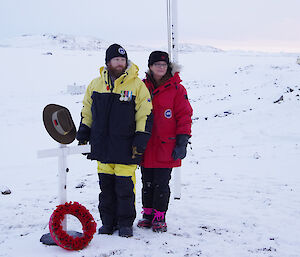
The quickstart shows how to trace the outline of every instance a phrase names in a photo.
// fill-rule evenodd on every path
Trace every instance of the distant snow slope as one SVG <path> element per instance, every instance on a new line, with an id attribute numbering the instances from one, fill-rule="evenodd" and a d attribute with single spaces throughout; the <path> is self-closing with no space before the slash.
<path id="1" fill-rule="evenodd" d="M 210 46 L 203 46 L 198 44 L 194 44 L 182 43 L 184 44 L 179 44 L 178 50 L 183 53 L 192 52 L 224 52 L 223 50 Z"/>
<path id="2" fill-rule="evenodd" d="M 79 50 L 96 51 L 105 50 L 108 46 L 115 42 L 110 42 L 100 39 L 93 37 L 86 37 L 70 35 L 62 34 L 50 34 L 36 35 L 26 34 L 21 36 L 12 38 L 4 39 L 0 41 L 0 47 L 9 47 L 26 48 L 47 49 L 51 48 L 73 50 Z M 194 44 L 186 44 L 179 44 L 179 52 L 185 53 L 190 52 L 222 52 L 223 50 L 210 46 L 205 46 Z M 137 45 L 128 44 L 124 46 L 127 51 L 150 51 L 155 50 L 154 48 Z"/>
<path id="3" fill-rule="evenodd" d="M 62 34 L 52 34 L 34 35 L 26 34 L 19 37 L 12 38 L 6 39 L 0 41 L 0 47 L 9 47 L 26 48 L 47 49 L 51 48 L 73 50 L 78 50 L 97 51 L 102 50 L 107 48 L 111 43 L 107 41 L 93 37 L 87 37 L 70 35 Z M 140 46 L 128 45 L 128 50 L 133 49 L 143 51 L 145 51 L 147 48 Z"/>

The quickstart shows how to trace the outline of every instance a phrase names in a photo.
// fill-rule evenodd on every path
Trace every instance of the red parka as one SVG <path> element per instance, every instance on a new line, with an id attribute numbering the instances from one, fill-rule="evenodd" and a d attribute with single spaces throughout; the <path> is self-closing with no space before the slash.
<path id="1" fill-rule="evenodd" d="M 192 122 L 191 118 L 192 114 L 192 108 L 188 100 L 186 89 L 180 84 L 181 80 L 177 71 L 174 75 L 163 84 L 155 88 L 148 74 L 144 81 L 152 97 L 153 113 L 154 118 L 153 121 L 152 136 L 148 142 L 146 150 L 144 153 L 141 165 L 146 168 L 169 168 L 181 166 L 181 159 L 175 161 L 172 157 L 172 152 L 176 144 L 176 135 L 183 134 L 191 135 L 191 126 Z"/>

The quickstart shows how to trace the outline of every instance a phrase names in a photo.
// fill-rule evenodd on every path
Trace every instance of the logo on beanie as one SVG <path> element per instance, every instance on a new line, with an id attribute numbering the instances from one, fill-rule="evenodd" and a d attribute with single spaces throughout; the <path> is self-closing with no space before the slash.
<path id="1" fill-rule="evenodd" d="M 171 109 L 167 109 L 166 111 L 165 109 L 164 116 L 168 119 L 170 119 L 172 117 L 172 113 Z"/>
<path id="2" fill-rule="evenodd" d="M 166 57 L 163 55 L 161 57 L 162 60 L 165 60 Z"/>
<path id="3" fill-rule="evenodd" d="M 124 47 L 123 49 L 122 47 L 118 49 L 118 52 L 123 55 L 125 55 L 126 51 L 125 53 Z"/>

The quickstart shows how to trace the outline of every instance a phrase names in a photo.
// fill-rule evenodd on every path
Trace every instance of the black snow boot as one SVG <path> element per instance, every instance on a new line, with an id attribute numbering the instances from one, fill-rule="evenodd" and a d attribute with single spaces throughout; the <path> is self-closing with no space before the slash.
<path id="1" fill-rule="evenodd" d="M 119 236 L 124 237 L 128 237 L 126 238 L 131 237 L 133 236 L 133 230 L 132 226 L 130 227 L 120 227 L 119 230 Z"/>
<path id="2" fill-rule="evenodd" d="M 103 234 L 112 235 L 117 229 L 118 231 L 118 226 L 114 226 L 104 225 L 100 227 L 98 231 L 98 234 Z"/>

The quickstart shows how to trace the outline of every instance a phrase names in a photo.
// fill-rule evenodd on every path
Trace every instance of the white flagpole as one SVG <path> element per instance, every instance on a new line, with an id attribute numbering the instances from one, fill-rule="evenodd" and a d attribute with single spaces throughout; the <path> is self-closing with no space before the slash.
<path id="1" fill-rule="evenodd" d="M 170 58 L 170 60 L 174 63 L 178 63 L 178 45 L 177 14 L 177 0 L 167 0 L 167 17 L 168 39 L 168 51 Z M 173 169 L 173 175 L 172 173 L 174 188 L 174 199 L 180 199 L 181 197 L 181 167 L 178 167 Z"/>
<path id="2" fill-rule="evenodd" d="M 172 39 L 171 21 L 171 0 L 167 0 L 167 30 L 168 46 L 168 51 L 170 59 L 172 59 L 172 42 L 171 37 Z"/>
<path id="3" fill-rule="evenodd" d="M 171 23 L 172 35 L 172 62 L 177 63 L 178 63 L 178 33 L 177 16 L 177 0 L 172 0 L 172 6 L 171 4 L 172 9 L 172 13 L 171 15 L 172 19 Z"/>
<path id="4" fill-rule="evenodd" d="M 178 64 L 178 37 L 177 10 L 177 0 L 171 0 L 173 1 L 172 12 L 172 37 L 173 45 L 172 43 L 173 50 L 173 54 L 172 58 L 174 63 Z M 181 167 L 177 167 L 175 173 L 175 188 L 174 199 L 178 199 L 178 201 L 181 197 Z"/>

